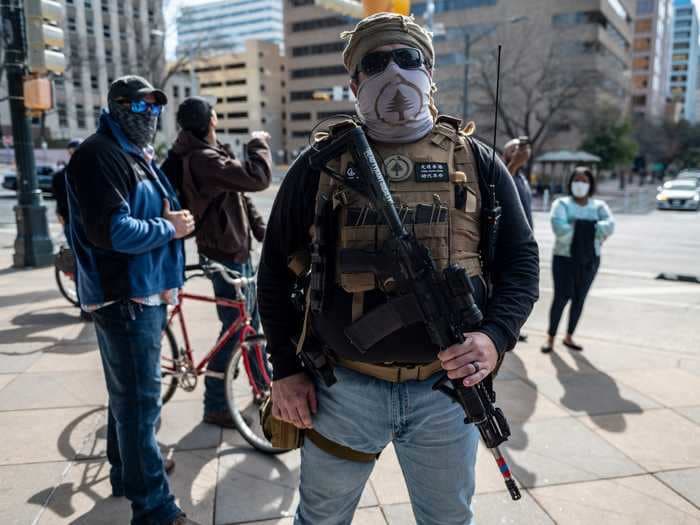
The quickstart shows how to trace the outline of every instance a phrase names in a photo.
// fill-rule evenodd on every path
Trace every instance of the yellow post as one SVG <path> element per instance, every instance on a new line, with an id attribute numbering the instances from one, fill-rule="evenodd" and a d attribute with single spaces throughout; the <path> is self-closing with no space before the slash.
<path id="1" fill-rule="evenodd" d="M 391 12 L 404 15 L 410 15 L 410 0 L 363 0 L 364 15 L 367 16 L 381 12 Z"/>

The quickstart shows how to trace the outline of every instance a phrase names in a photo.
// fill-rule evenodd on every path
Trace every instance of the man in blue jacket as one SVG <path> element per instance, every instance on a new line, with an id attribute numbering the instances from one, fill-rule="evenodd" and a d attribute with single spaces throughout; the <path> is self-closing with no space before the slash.
<path id="1" fill-rule="evenodd" d="M 194 219 L 188 210 L 181 210 L 172 187 L 154 162 L 152 142 L 156 133 L 158 117 L 167 102 L 167 96 L 140 76 L 126 76 L 113 81 L 108 94 L 108 109 L 102 112 L 97 132 L 84 141 L 71 159 L 67 176 L 71 235 L 78 268 L 78 285 L 82 308 L 93 315 L 109 396 L 107 453 L 111 466 L 110 477 L 113 495 L 127 497 L 132 503 L 132 525 L 179 525 L 192 524 L 179 509 L 171 492 L 155 434 L 155 427 L 160 415 L 160 358 L 161 336 L 168 304 L 176 304 L 178 290 L 183 284 L 184 251 L 182 239 L 194 230 Z"/>

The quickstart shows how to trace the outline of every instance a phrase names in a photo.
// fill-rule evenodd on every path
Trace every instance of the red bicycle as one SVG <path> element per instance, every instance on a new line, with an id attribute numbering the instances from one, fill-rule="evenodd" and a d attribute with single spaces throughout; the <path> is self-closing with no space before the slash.
<path id="1" fill-rule="evenodd" d="M 247 305 L 244 290 L 254 283 L 255 277 L 244 277 L 220 264 L 209 261 L 203 265 L 187 265 L 185 282 L 198 277 L 205 277 L 215 272 L 220 274 L 235 290 L 235 299 L 211 297 L 180 291 L 178 304 L 169 313 L 163 337 L 169 345 L 162 345 L 161 367 L 162 383 L 162 403 L 166 403 L 171 399 L 178 387 L 190 393 L 196 388 L 200 376 L 216 377 L 224 381 L 227 402 L 236 428 L 247 442 L 260 451 L 271 454 L 283 453 L 288 450 L 273 447 L 265 437 L 259 420 L 258 409 L 270 394 L 270 368 L 266 351 L 266 339 L 264 335 L 257 333 L 251 324 L 251 312 Z M 238 318 L 219 338 L 212 349 L 196 364 L 185 319 L 184 304 L 190 300 L 208 303 L 238 310 Z M 208 363 L 233 337 L 238 337 L 235 348 L 223 374 L 205 370 Z M 179 325 L 184 347 L 179 346 L 173 331 L 174 325 Z M 241 364 L 245 373 L 241 374 Z"/>

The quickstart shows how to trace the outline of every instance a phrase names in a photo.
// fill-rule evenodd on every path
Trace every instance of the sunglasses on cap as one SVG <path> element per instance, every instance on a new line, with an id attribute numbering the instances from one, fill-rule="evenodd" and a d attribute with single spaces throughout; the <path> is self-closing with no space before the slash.
<path id="1" fill-rule="evenodd" d="M 144 100 L 129 101 L 127 100 L 121 100 L 120 103 L 125 104 L 129 104 L 131 112 L 136 113 L 144 113 L 149 111 L 151 115 L 156 116 L 160 116 L 163 110 L 163 106 L 159 104 L 151 103 L 147 102 Z"/>
<path id="2" fill-rule="evenodd" d="M 368 76 L 374 76 L 384 71 L 392 59 L 401 69 L 418 69 L 424 64 L 430 68 L 429 62 L 425 61 L 420 50 L 413 48 L 407 47 L 386 51 L 376 51 L 366 54 L 361 60 L 358 68 L 358 72 L 363 72 Z"/>

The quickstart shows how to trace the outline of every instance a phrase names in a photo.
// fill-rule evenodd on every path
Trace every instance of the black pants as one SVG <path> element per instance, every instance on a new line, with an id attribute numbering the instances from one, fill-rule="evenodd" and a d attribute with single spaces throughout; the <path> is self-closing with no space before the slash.
<path id="1" fill-rule="evenodd" d="M 567 303 L 571 301 L 567 334 L 573 335 L 581 315 L 586 297 L 598 270 L 601 258 L 597 257 L 586 264 L 566 256 L 553 256 L 552 269 L 554 285 L 554 296 L 550 311 L 550 320 L 548 333 L 551 337 L 555 336 L 564 309 Z"/>

